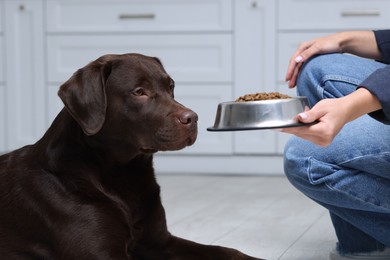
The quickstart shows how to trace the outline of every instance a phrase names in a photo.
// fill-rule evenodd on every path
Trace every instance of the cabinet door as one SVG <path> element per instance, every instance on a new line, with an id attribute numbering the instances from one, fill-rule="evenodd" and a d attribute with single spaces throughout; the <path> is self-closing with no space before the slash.
<path id="1" fill-rule="evenodd" d="M 5 106 L 5 89 L 3 85 L 0 85 L 0 154 L 7 151 L 5 140 L 5 132 L 6 128 L 4 127 L 8 124 L 6 124 L 5 111 L 6 111 Z"/>
<path id="2" fill-rule="evenodd" d="M 235 2 L 235 57 L 235 90 L 234 94 L 235 98 L 245 94 L 259 92 L 268 92 L 276 90 L 275 79 L 275 1 L 259 0 L 239 0 Z M 275 153 L 276 149 L 276 140 L 275 133 L 269 130 L 257 131 L 248 131 L 238 132 L 234 134 L 234 150 L 236 154 L 259 153 Z"/>
<path id="3" fill-rule="evenodd" d="M 12 150 L 18 147 L 34 142 L 42 136 L 45 130 L 45 102 L 44 79 L 44 66 L 43 59 L 44 55 L 43 26 L 43 1 L 18 1 L 5 1 L 4 12 L 5 10 L 4 28 L 6 37 L 5 40 L 5 55 L 6 64 L 5 68 L 7 105 L 7 149 Z"/>
<path id="4" fill-rule="evenodd" d="M 3 22 L 1 18 L 0 21 L 0 154 L 6 151 L 5 142 L 5 130 L 6 128 L 5 115 L 6 107 L 5 100 L 4 73 L 4 62 L 5 62 L 3 49 L 4 47 L 4 41 Z M 0 17 L 4 16 L 3 6 L 4 2 L 2 0 L 0 3 Z"/>
<path id="5" fill-rule="evenodd" d="M 231 14 L 232 10 L 232 0 L 193 0 L 187 1 L 179 0 L 107 0 L 103 1 L 99 0 L 51 0 L 46 2 L 47 16 L 47 30 L 51 33 L 72 33 L 76 32 L 97 33 L 107 32 L 111 33 L 116 32 L 139 32 L 143 33 L 148 32 L 194 32 L 231 31 L 232 18 Z"/>
<path id="6" fill-rule="evenodd" d="M 4 6 L 4 1 L 0 1 L 0 17 L 3 17 L 4 15 L 4 9 L 3 4 Z M 3 34 L 3 19 L 0 19 L 0 33 Z"/>
<path id="7" fill-rule="evenodd" d="M 166 69 L 177 82 L 191 83 L 195 82 L 224 83 L 230 83 L 232 80 L 232 38 L 231 34 L 167 35 L 160 34 L 156 35 L 143 34 L 145 35 L 116 35 L 51 35 L 47 37 L 48 59 L 48 81 L 61 83 L 68 79 L 76 70 L 102 55 L 110 53 L 139 53 L 160 58 Z"/>
<path id="8" fill-rule="evenodd" d="M 4 39 L 3 32 L 0 31 L 0 86 L 3 86 L 5 81 L 4 74 L 5 60 L 4 51 Z M 0 16 L 2 15 L 0 12 Z"/>
<path id="9" fill-rule="evenodd" d="M 278 24 L 280 30 L 293 30 L 300 31 L 304 30 L 319 31 L 352 30 L 360 30 L 365 29 L 369 30 L 376 29 L 388 29 L 388 21 L 390 14 L 390 2 L 387 0 L 372 0 L 368 1 L 362 0 L 279 0 L 278 3 Z"/>

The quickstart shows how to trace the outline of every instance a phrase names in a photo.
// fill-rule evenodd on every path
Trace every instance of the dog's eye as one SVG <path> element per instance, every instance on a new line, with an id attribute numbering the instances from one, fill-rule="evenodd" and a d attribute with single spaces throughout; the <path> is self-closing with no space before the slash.
<path id="1" fill-rule="evenodd" d="M 169 86 L 169 91 L 172 95 L 174 93 L 175 83 L 171 78 L 171 80 Z"/>
<path id="2" fill-rule="evenodd" d="M 139 88 L 134 89 L 132 92 L 133 95 L 137 96 L 141 96 L 145 94 L 145 93 L 143 88 L 139 87 Z"/>
<path id="3" fill-rule="evenodd" d="M 174 84 L 173 84 L 169 86 L 169 93 L 172 98 L 174 98 Z"/>

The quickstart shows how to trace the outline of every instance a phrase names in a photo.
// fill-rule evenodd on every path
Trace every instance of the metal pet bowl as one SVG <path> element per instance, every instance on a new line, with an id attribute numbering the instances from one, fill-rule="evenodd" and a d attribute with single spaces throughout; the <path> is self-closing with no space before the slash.
<path id="1" fill-rule="evenodd" d="M 307 124 L 301 123 L 297 120 L 297 115 L 305 110 L 308 106 L 307 98 L 302 96 L 285 99 L 277 99 L 256 101 L 240 102 L 223 102 L 218 105 L 214 126 L 206 129 L 209 131 L 234 131 L 247 130 L 264 129 L 281 128 L 302 126 Z"/>

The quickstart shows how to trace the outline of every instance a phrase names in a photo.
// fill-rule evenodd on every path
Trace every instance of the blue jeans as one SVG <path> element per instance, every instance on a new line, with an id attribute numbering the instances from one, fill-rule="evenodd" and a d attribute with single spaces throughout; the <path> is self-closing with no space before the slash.
<path id="1" fill-rule="evenodd" d="M 285 174 L 293 185 L 310 198 L 329 210 L 331 218 L 338 240 L 337 247 L 340 253 L 355 253 L 382 250 L 386 247 L 390 247 L 390 126 L 381 123 L 365 115 L 345 125 L 329 147 L 320 147 L 297 137 L 292 137 L 285 146 L 284 161 Z M 365 78 L 377 69 L 386 66 L 381 63 L 349 55 L 337 54 L 329 54 L 315 57 L 304 65 L 297 81 L 297 95 L 308 96 L 310 106 L 325 98 L 337 98 L 353 92 Z"/>

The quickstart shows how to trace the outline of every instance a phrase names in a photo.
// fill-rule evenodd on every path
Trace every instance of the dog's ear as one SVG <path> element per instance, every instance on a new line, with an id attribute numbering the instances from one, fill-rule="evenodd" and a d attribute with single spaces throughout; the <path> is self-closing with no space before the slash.
<path id="1" fill-rule="evenodd" d="M 104 123 L 105 119 L 107 104 L 107 100 L 105 88 L 105 83 L 111 71 L 111 67 L 110 62 L 99 60 L 93 62 L 75 72 L 70 79 L 63 84 L 59 89 L 58 94 L 67 109 L 71 115 L 78 123 L 86 135 L 94 135 L 100 130 Z"/>

